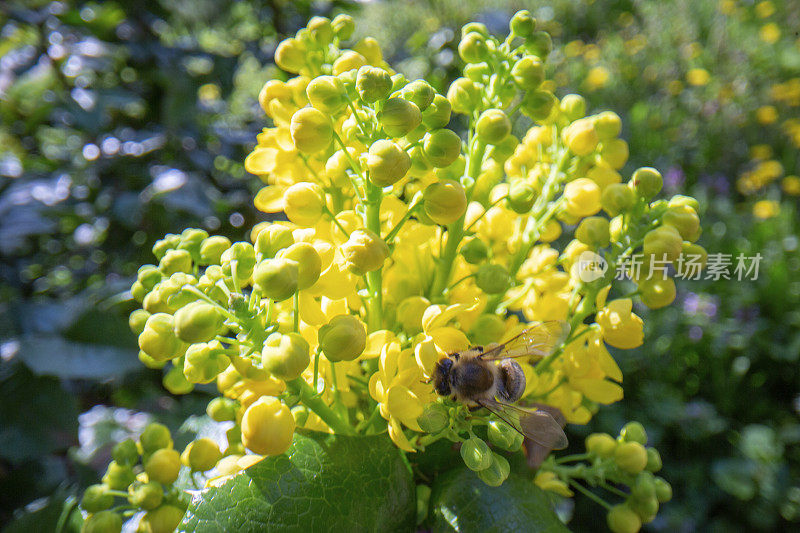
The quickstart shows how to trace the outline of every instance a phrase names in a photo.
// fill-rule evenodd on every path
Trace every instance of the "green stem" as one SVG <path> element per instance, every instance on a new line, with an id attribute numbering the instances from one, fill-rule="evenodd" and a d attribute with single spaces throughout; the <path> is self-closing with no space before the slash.
<path id="1" fill-rule="evenodd" d="M 366 278 L 368 289 L 370 295 L 368 309 L 368 327 L 370 332 L 380 330 L 383 326 L 382 289 L 382 268 L 366 273 Z M 366 181 L 366 195 L 365 226 L 377 236 L 381 237 L 380 209 L 382 198 L 382 190 Z"/>
<path id="2" fill-rule="evenodd" d="M 286 383 L 288 390 L 299 397 L 300 402 L 313 412 L 337 434 L 348 435 L 352 435 L 355 433 L 353 428 L 344 420 L 316 394 L 315 390 L 310 387 L 301 377 Z"/>
<path id="3" fill-rule="evenodd" d="M 611 505 L 600 497 L 590 491 L 584 487 L 574 480 L 570 479 L 568 483 L 577 490 L 594 501 L 608 510 L 611 510 Z"/>
<path id="4" fill-rule="evenodd" d="M 587 459 L 591 457 L 591 455 L 587 453 L 580 454 L 574 454 L 562 457 L 556 460 L 556 463 L 559 464 L 575 461 L 581 461 Z"/>
<path id="5" fill-rule="evenodd" d="M 616 495 L 624 498 L 628 498 L 630 495 L 604 481 L 601 484 L 602 487 L 612 493 Z"/>
<path id="6" fill-rule="evenodd" d="M 357 425 L 356 431 L 360 433 L 362 432 L 366 433 L 375 423 L 378 420 L 382 418 L 380 411 L 380 404 L 377 404 L 373 410 L 370 416 Z"/>

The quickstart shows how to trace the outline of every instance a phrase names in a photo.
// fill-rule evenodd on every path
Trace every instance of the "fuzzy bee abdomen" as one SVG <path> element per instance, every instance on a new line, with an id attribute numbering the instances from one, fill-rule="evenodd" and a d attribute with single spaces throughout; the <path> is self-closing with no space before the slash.
<path id="1" fill-rule="evenodd" d="M 497 396 L 502 400 L 510 403 L 518 400 L 523 394 L 526 387 L 526 379 L 523 371 L 521 367 L 517 362 L 510 359 L 505 359 L 499 364 L 500 372 L 500 382 L 497 391 Z"/>
<path id="2" fill-rule="evenodd" d="M 483 395 L 493 387 L 495 381 L 494 376 L 491 371 L 486 365 L 475 361 L 467 361 L 456 365 L 452 368 L 451 375 L 452 388 L 461 396 L 469 398 L 479 397 Z"/>

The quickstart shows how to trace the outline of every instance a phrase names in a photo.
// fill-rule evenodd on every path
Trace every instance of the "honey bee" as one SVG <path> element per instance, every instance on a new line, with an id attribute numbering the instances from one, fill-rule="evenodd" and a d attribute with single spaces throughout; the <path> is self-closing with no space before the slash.
<path id="1" fill-rule="evenodd" d="M 548 449 L 563 449 L 569 444 L 562 427 L 548 411 L 542 408 L 529 409 L 512 404 L 520 399 L 526 387 L 526 379 L 522 368 L 514 359 L 527 356 L 545 357 L 566 339 L 570 329 L 568 323 L 557 321 L 537 323 L 504 343 L 470 348 L 464 351 L 452 353 L 441 359 L 435 365 L 431 379 L 438 394 L 445 397 L 451 397 L 470 407 L 484 407 L 530 440 Z"/>

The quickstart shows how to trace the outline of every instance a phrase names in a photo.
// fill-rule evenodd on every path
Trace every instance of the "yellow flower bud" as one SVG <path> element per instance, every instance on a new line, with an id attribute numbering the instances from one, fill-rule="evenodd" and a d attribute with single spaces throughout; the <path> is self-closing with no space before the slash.
<path id="1" fill-rule="evenodd" d="M 626 424 L 620 431 L 620 437 L 622 441 L 629 442 L 637 442 L 644 446 L 647 442 L 647 434 L 645 428 L 640 422 L 633 421 Z"/>
<path id="2" fill-rule="evenodd" d="M 167 373 L 166 373 L 162 379 L 162 385 L 171 393 L 176 395 L 189 394 L 194 388 L 194 384 L 187 379 L 183 370 L 183 358 L 177 360 Z"/>
<path id="3" fill-rule="evenodd" d="M 192 273 L 192 260 L 189 252 L 185 250 L 168 250 L 159 263 L 159 269 L 164 276 L 170 276 L 174 273 L 179 272 L 188 273 Z"/>
<path id="4" fill-rule="evenodd" d="M 436 93 L 433 87 L 426 80 L 415 80 L 404 87 L 401 92 L 402 97 L 417 105 L 420 111 L 424 112 L 432 102 Z"/>
<path id="5" fill-rule="evenodd" d="M 552 50 L 552 40 L 549 33 L 545 31 L 535 31 L 530 37 L 526 39 L 526 45 L 529 51 L 535 55 L 545 60 Z"/>
<path id="6" fill-rule="evenodd" d="M 485 242 L 476 237 L 467 239 L 460 248 L 460 252 L 466 261 L 471 264 L 477 264 L 487 259 L 489 254 L 489 249 Z"/>
<path id="7" fill-rule="evenodd" d="M 129 493 L 128 498 L 129 502 L 135 507 L 148 510 L 157 508 L 162 503 L 164 496 L 164 492 L 160 484 L 154 481 L 146 483 L 135 483 L 131 485 L 128 490 Z"/>
<path id="8" fill-rule="evenodd" d="M 621 175 L 608 165 L 600 161 L 599 163 L 588 170 L 586 174 L 586 177 L 596 182 L 602 191 L 609 186 L 615 184 L 620 184 L 622 180 Z"/>
<path id="9" fill-rule="evenodd" d="M 612 457 L 617 446 L 617 441 L 610 435 L 603 433 L 593 433 L 586 438 L 585 445 L 587 452 L 602 458 Z"/>
<path id="10" fill-rule="evenodd" d="M 332 362 L 343 361 L 351 361 L 357 358 L 364 351 L 366 344 L 366 331 L 363 324 L 357 317 L 350 315 L 337 315 L 319 329 L 319 343 L 326 358 Z"/>
<path id="11" fill-rule="evenodd" d="M 584 243 L 594 248 L 602 248 L 609 245 L 610 241 L 609 226 L 608 220 L 602 217 L 594 216 L 582 219 L 575 232 L 575 238 Z"/>
<path id="12" fill-rule="evenodd" d="M 90 513 L 96 513 L 110 508 L 114 502 L 114 496 L 108 493 L 109 487 L 102 484 L 96 484 L 88 487 L 82 497 L 80 505 L 83 510 Z"/>
<path id="13" fill-rule="evenodd" d="M 254 287 L 261 291 L 263 296 L 279 301 L 284 300 L 292 296 L 298 289 L 299 264 L 294 260 L 283 258 L 276 258 L 262 261 L 256 265 L 253 276 Z"/>
<path id="14" fill-rule="evenodd" d="M 391 90 L 392 86 L 391 75 L 384 69 L 368 66 L 363 66 L 358 71 L 356 83 L 356 89 L 361 99 L 366 103 L 370 104 L 385 98 Z"/>
<path id="15" fill-rule="evenodd" d="M 199 252 L 201 264 L 206 265 L 219 264 L 222 253 L 231 246 L 231 242 L 227 237 L 221 236 L 211 236 L 202 241 Z"/>
<path id="16" fill-rule="evenodd" d="M 428 160 L 437 168 L 444 168 L 454 163 L 461 153 L 461 139 L 456 133 L 448 129 L 444 128 L 432 131 L 426 134 L 423 144 L 424 153 Z"/>
<path id="17" fill-rule="evenodd" d="M 185 306 L 178 310 L 174 316 L 174 329 L 177 336 L 182 340 L 188 343 L 204 342 L 213 339 L 218 333 L 224 321 L 224 317 L 216 307 L 203 301 L 196 301 Z"/>
<path id="18" fill-rule="evenodd" d="M 566 184 L 563 196 L 566 201 L 565 208 L 566 212 L 571 215 L 577 217 L 584 217 L 596 214 L 601 209 L 601 191 L 599 186 L 593 181 L 587 178 L 579 178 Z"/>
<path id="19" fill-rule="evenodd" d="M 384 187 L 392 185 L 404 177 L 407 173 L 411 166 L 411 159 L 407 152 L 395 143 L 386 139 L 380 139 L 372 144 L 369 149 L 367 160 L 367 166 L 369 170 L 369 180 L 377 186 Z"/>
<path id="20" fill-rule="evenodd" d="M 176 335 L 174 331 L 174 321 L 171 315 L 164 313 L 155 313 L 148 318 L 145 324 L 145 328 L 138 338 L 138 343 L 141 350 L 157 361 L 166 361 L 174 358 L 180 355 L 183 345 L 181 341 Z"/>
<path id="21" fill-rule="evenodd" d="M 449 123 L 452 111 L 452 107 L 448 99 L 444 96 L 436 93 L 431 103 L 422 113 L 422 122 L 427 129 L 434 130 L 443 128 Z"/>
<path id="22" fill-rule="evenodd" d="M 131 466 L 119 464 L 115 461 L 110 462 L 102 479 L 103 484 L 114 490 L 125 490 L 135 479 L 135 474 Z"/>
<path id="23" fill-rule="evenodd" d="M 108 510 L 105 510 L 91 514 L 81 526 L 81 533 L 120 533 L 123 523 L 122 517 L 116 512 Z"/>
<path id="24" fill-rule="evenodd" d="M 614 461 L 621 470 L 631 474 L 637 474 L 645 469 L 647 462 L 647 454 L 644 446 L 636 442 L 622 442 L 617 447 L 614 453 Z"/>
<path id="25" fill-rule="evenodd" d="M 601 199 L 602 209 L 611 216 L 615 216 L 633 206 L 636 200 L 634 192 L 626 185 L 620 183 L 608 185 L 602 192 Z"/>
<path id="26" fill-rule="evenodd" d="M 612 168 L 616 170 L 622 169 L 627 161 L 629 156 L 629 150 L 628 143 L 621 139 L 612 139 L 602 141 L 599 146 L 599 153 L 600 159 Z"/>
<path id="27" fill-rule="evenodd" d="M 299 151 L 307 153 L 315 153 L 324 150 L 330 145 L 333 138 L 333 132 L 329 117 L 327 117 L 320 111 L 312 107 L 306 107 L 299 110 L 292 115 L 290 127 L 290 132 L 292 140 Z"/>
<path id="28" fill-rule="evenodd" d="M 262 367 L 276 377 L 285 381 L 290 381 L 299 377 L 308 366 L 310 361 L 309 346 L 306 340 L 297 333 L 291 333 L 284 335 L 277 333 L 273 333 L 265 341 L 262 350 Z"/>
<path id="29" fill-rule="evenodd" d="M 638 285 L 642 302 L 650 308 L 655 309 L 661 308 L 670 304 L 675 300 L 676 294 L 676 288 L 674 280 L 668 277 L 665 278 L 661 275 L 657 274 L 649 279 L 643 279 L 639 280 Z"/>
<path id="30" fill-rule="evenodd" d="M 284 210 L 290 221 L 302 227 L 310 227 L 316 224 L 323 214 L 325 203 L 325 194 L 320 186 L 312 183 L 304 182 L 292 184 L 284 193 Z"/>
<path id="31" fill-rule="evenodd" d="M 622 125 L 620 117 L 615 113 L 611 111 L 606 111 L 599 114 L 594 117 L 594 128 L 600 140 L 604 141 L 612 139 L 616 137 L 620 134 Z"/>
<path id="32" fill-rule="evenodd" d="M 441 180 L 430 185 L 424 190 L 423 197 L 423 203 L 426 214 L 436 223 L 442 225 L 446 225 L 456 221 L 465 213 L 467 205 L 466 194 L 463 187 L 459 182 L 452 180 Z"/>
<path id="33" fill-rule="evenodd" d="M 672 498 L 672 487 L 667 481 L 660 477 L 656 477 L 654 481 L 656 496 L 659 502 L 664 503 L 669 502 Z"/>
<path id="34" fill-rule="evenodd" d="M 261 455 L 279 455 L 287 451 L 291 444 L 295 428 L 295 423 L 289 408 L 281 403 L 276 397 L 262 397 L 248 407 L 243 416 L 241 426 L 243 444 L 250 450 Z"/>
<path id="35" fill-rule="evenodd" d="M 663 179 L 661 175 L 656 169 L 649 167 L 644 167 L 636 170 L 633 174 L 630 183 L 634 191 L 641 197 L 648 200 L 656 196 L 663 186 Z"/>
<path id="36" fill-rule="evenodd" d="M 277 66 L 287 72 L 296 74 L 306 66 L 306 46 L 299 40 L 295 38 L 288 38 L 281 42 L 276 49 L 274 59 Z"/>
<path id="37" fill-rule="evenodd" d="M 271 107 L 270 105 L 273 100 L 284 101 L 290 101 L 292 96 L 291 92 L 287 86 L 283 81 L 274 79 L 265 83 L 260 92 L 258 98 L 259 103 L 261 107 L 268 116 L 272 116 Z"/>
<path id="38" fill-rule="evenodd" d="M 137 336 L 141 334 L 144 330 L 146 322 L 150 315 L 150 313 L 143 309 L 137 309 L 130 314 L 129 319 L 129 326 L 132 332 Z"/>
<path id="39" fill-rule="evenodd" d="M 322 266 L 322 262 L 318 252 L 311 243 L 301 242 L 292 245 L 281 252 L 278 257 L 292 260 L 298 262 L 298 273 L 297 284 L 298 290 L 303 290 L 312 286 L 319 278 Z"/>
<path id="40" fill-rule="evenodd" d="M 402 137 L 415 129 L 421 122 L 421 112 L 418 106 L 402 98 L 396 97 L 392 97 L 385 102 L 383 107 L 378 114 L 378 118 L 386 134 L 391 137 Z"/>
<path id="41" fill-rule="evenodd" d="M 585 116 L 586 108 L 586 101 L 581 95 L 575 94 L 568 94 L 562 98 L 559 106 L 560 110 L 569 121 L 573 122 Z"/>
<path id="42" fill-rule="evenodd" d="M 476 32 L 470 32 L 463 36 L 458 46 L 458 51 L 461 58 L 467 63 L 478 63 L 486 59 L 488 51 L 484 35 Z"/>
<path id="43" fill-rule="evenodd" d="M 214 468 L 222 455 L 218 445 L 212 440 L 208 438 L 202 438 L 193 441 L 188 444 L 181 456 L 182 463 L 193 471 L 204 472 Z"/>
<path id="44" fill-rule="evenodd" d="M 661 456 L 657 449 L 651 447 L 646 449 L 648 457 L 648 462 L 646 468 L 647 472 L 657 472 L 661 469 L 663 465 L 662 461 Z"/>
<path id="45" fill-rule="evenodd" d="M 352 231 L 348 240 L 342 247 L 342 252 L 344 257 L 346 268 L 358 276 L 381 268 L 389 253 L 388 247 L 383 240 L 370 230 L 364 229 Z"/>
<path id="46" fill-rule="evenodd" d="M 520 109 L 523 114 L 536 121 L 543 121 L 549 117 L 554 107 L 558 102 L 557 98 L 551 92 L 540 89 L 538 90 L 526 92 L 522 100 Z"/>
<path id="47" fill-rule="evenodd" d="M 184 517 L 185 511 L 181 508 L 170 504 L 166 504 L 148 512 L 141 518 L 137 531 L 141 533 L 169 533 L 174 532 Z"/>
<path id="48" fill-rule="evenodd" d="M 397 308 L 397 320 L 408 335 L 413 335 L 422 331 L 422 318 L 425 311 L 430 305 L 430 300 L 421 296 L 409 296 L 401 301 Z"/>
<path id="49" fill-rule="evenodd" d="M 552 242 L 559 238 L 562 232 L 562 228 L 560 223 L 557 220 L 551 219 L 545 224 L 545 226 L 540 234 L 539 239 L 542 242 Z"/>
<path id="50" fill-rule="evenodd" d="M 177 479 L 181 465 L 180 456 L 176 450 L 166 448 L 162 448 L 152 453 L 145 462 L 144 467 L 149 479 L 149 480 L 164 484 L 171 484 Z"/>
<path id="51" fill-rule="evenodd" d="M 417 422 L 422 430 L 428 433 L 437 433 L 443 430 L 449 425 L 450 417 L 448 408 L 438 401 L 426 404 L 421 415 L 417 418 Z"/>
<path id="52" fill-rule="evenodd" d="M 208 343 L 204 342 L 193 344 L 186 351 L 183 368 L 183 372 L 187 380 L 191 383 L 208 383 L 214 380 L 230 364 L 230 360 L 224 352 L 223 346 L 218 341 L 214 340 Z"/>
<path id="53" fill-rule="evenodd" d="M 453 112 L 467 114 L 471 113 L 477 106 L 481 99 L 481 95 L 476 85 L 471 80 L 462 77 L 453 81 L 448 90 L 447 94 L 447 98 L 451 105 Z"/>
<path id="54" fill-rule="evenodd" d="M 347 94 L 343 82 L 337 76 L 320 76 L 310 81 L 306 89 L 306 94 L 311 105 L 316 109 L 327 115 L 335 115 L 342 111 L 347 105 Z"/>
<path id="55" fill-rule="evenodd" d="M 332 27 L 335 34 L 342 41 L 349 39 L 353 34 L 355 27 L 355 23 L 353 17 L 349 15 L 341 13 L 332 19 Z"/>
<path id="56" fill-rule="evenodd" d="M 683 240 L 682 235 L 672 226 L 666 225 L 657 228 L 646 233 L 644 238 L 643 251 L 645 255 L 652 256 L 659 260 L 664 259 L 671 261 L 677 260 L 681 253 Z"/>
<path id="57" fill-rule="evenodd" d="M 349 72 L 354 72 L 368 63 L 365 57 L 356 51 L 349 50 L 344 52 L 341 56 L 334 61 L 332 69 L 334 74 L 339 75 Z"/>
<path id="58" fill-rule="evenodd" d="M 279 224 L 271 224 L 259 231 L 256 238 L 255 247 L 256 252 L 264 258 L 273 258 L 283 249 L 291 246 L 294 242 L 292 231 L 289 227 Z"/>
<path id="59" fill-rule="evenodd" d="M 687 205 L 675 205 L 669 207 L 663 216 L 662 220 L 663 224 L 675 227 L 679 232 L 684 240 L 693 242 L 699 238 L 701 229 L 699 217 L 694 208 Z"/>
<path id="60" fill-rule="evenodd" d="M 612 533 L 637 533 L 641 528 L 641 520 L 637 514 L 626 504 L 619 504 L 612 507 L 607 516 L 607 524 Z"/>
<path id="61" fill-rule="evenodd" d="M 506 291 L 509 287 L 511 283 L 511 278 L 506 268 L 501 265 L 489 263 L 480 266 L 476 274 L 476 285 L 482 290 L 488 294 L 498 294 Z"/>
<path id="62" fill-rule="evenodd" d="M 499 109 L 488 109 L 483 112 L 478 119 L 476 125 L 476 132 L 479 139 L 485 143 L 495 145 L 499 143 L 509 135 L 511 131 L 511 123 L 505 112 Z"/>
<path id="63" fill-rule="evenodd" d="M 139 443 L 142 449 L 146 453 L 151 453 L 159 449 L 166 448 L 171 448 L 173 444 L 169 429 L 161 423 L 150 423 L 145 428 L 139 438 Z"/>
<path id="64" fill-rule="evenodd" d="M 334 33 L 330 18 L 319 16 L 314 16 L 309 21 L 307 25 L 308 33 L 312 40 L 319 45 L 327 45 L 331 43 L 333 38 Z"/>
<path id="65" fill-rule="evenodd" d="M 524 38 L 528 38 L 532 36 L 536 27 L 536 20 L 528 10 L 520 10 L 513 15 L 509 23 L 509 28 L 512 34 Z"/>
<path id="66" fill-rule="evenodd" d="M 511 71 L 511 75 L 515 82 L 521 90 L 529 91 L 537 89 L 544 80 L 545 76 L 544 65 L 538 57 L 527 55 L 519 59 L 514 65 Z"/>
<path id="67" fill-rule="evenodd" d="M 379 43 L 373 37 L 365 37 L 353 46 L 353 49 L 365 57 L 370 65 L 376 66 L 382 63 L 383 58 Z"/>
<path id="68" fill-rule="evenodd" d="M 597 146 L 599 141 L 598 135 L 594 127 L 593 121 L 589 118 L 584 118 L 572 122 L 564 131 L 564 139 L 567 146 L 573 154 L 580 156 L 584 156 L 593 152 Z"/>

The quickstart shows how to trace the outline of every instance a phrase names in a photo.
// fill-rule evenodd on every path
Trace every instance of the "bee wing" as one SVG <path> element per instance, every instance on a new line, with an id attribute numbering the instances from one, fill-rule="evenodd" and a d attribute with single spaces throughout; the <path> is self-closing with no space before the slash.
<path id="1" fill-rule="evenodd" d="M 485 361 L 532 356 L 544 357 L 552 353 L 567 337 L 570 331 L 569 323 L 562 321 L 547 321 L 536 323 L 513 338 L 506 342 L 490 349 L 481 354 L 480 358 Z"/>
<path id="2" fill-rule="evenodd" d="M 542 409 L 531 410 L 494 400 L 484 401 L 477 402 L 492 412 L 524 436 L 547 449 L 562 449 L 568 447 L 568 440 L 561 425 L 555 420 L 551 414 Z"/>

